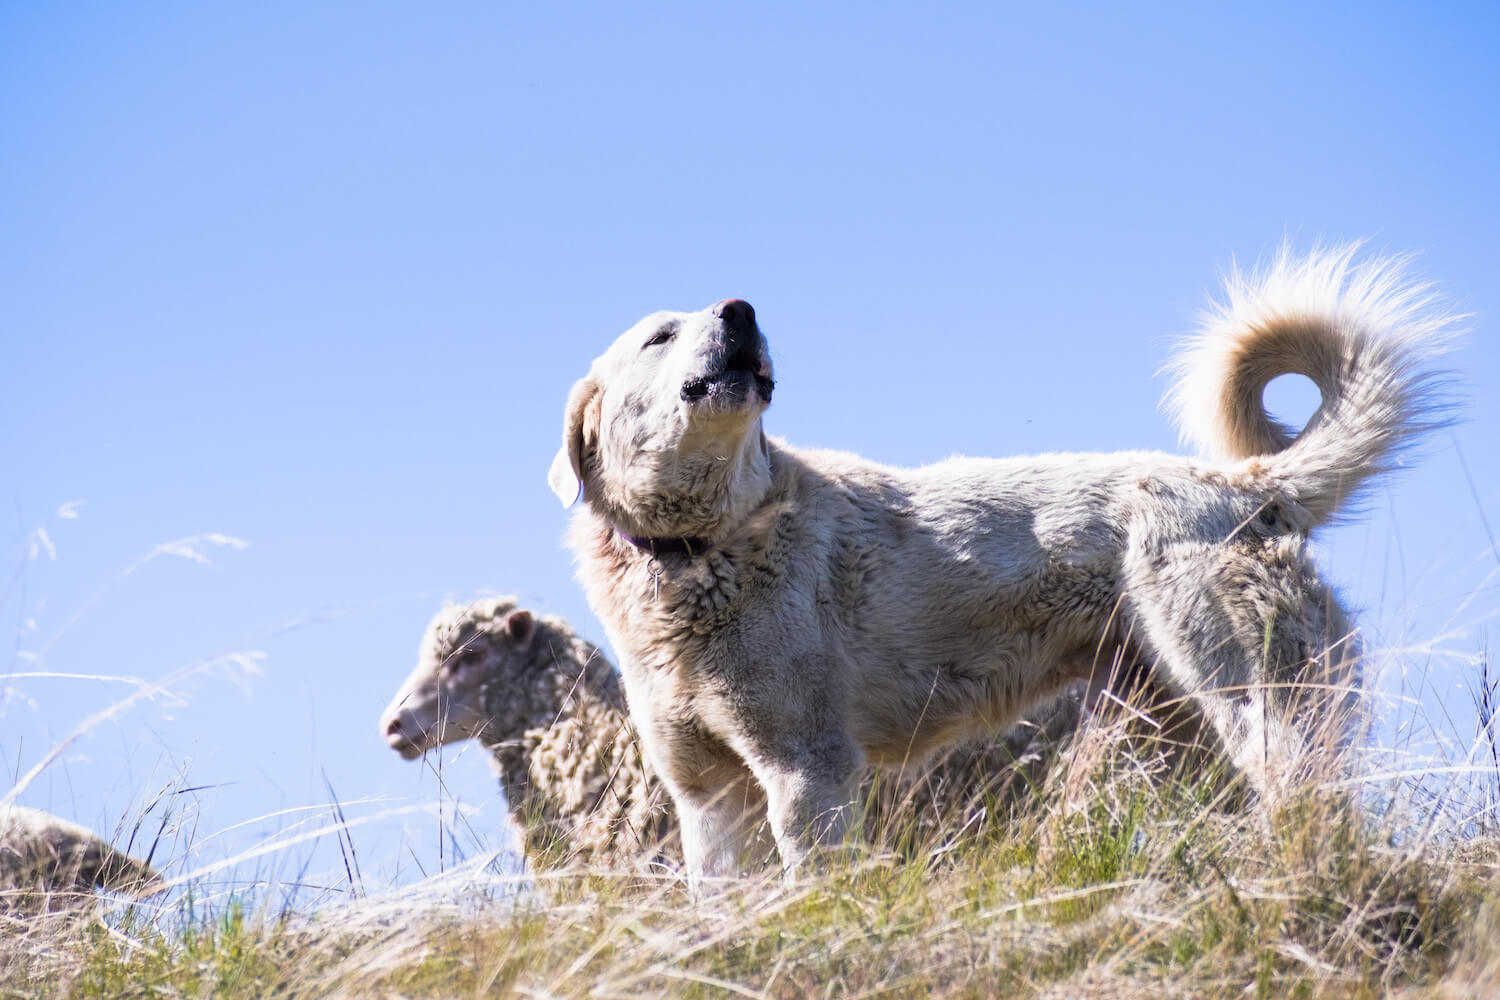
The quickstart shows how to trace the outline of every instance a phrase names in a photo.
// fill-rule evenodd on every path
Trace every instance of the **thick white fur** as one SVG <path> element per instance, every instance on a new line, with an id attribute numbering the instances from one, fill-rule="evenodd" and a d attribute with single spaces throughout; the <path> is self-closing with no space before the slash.
<path id="1" fill-rule="evenodd" d="M 606 657 L 560 617 L 534 615 L 511 597 L 497 597 L 446 605 L 431 619 L 419 648 L 417 665 L 381 715 L 380 730 L 391 748 L 411 761 L 437 746 L 474 738 L 488 749 L 507 800 L 511 821 L 530 860 L 560 860 L 626 866 L 675 854 L 672 835 L 676 825 L 665 790 L 643 758 L 615 670 Z M 1030 720 L 1007 731 L 1001 738 L 978 740 L 945 753 L 928 768 L 907 768 L 900 783 L 882 782 L 879 793 L 862 786 L 859 801 L 894 810 L 896 803 L 929 816 L 952 817 L 987 792 L 1035 784 L 1077 723 L 1081 707 L 1079 692 L 1070 692 L 1030 713 Z"/>
<path id="2" fill-rule="evenodd" d="M 1306 495 L 1321 521 L 1374 476 L 1391 469 L 1407 444 L 1445 421 L 1447 409 L 1440 400 L 1441 375 L 1429 365 L 1452 344 L 1456 317 L 1445 311 L 1429 285 L 1406 280 L 1407 259 L 1398 257 L 1356 262 L 1357 244 L 1296 256 L 1284 247 L 1267 270 L 1248 276 L 1235 271 L 1226 280 L 1226 299 L 1204 314 L 1200 333 L 1185 344 L 1169 369 L 1177 378 L 1167 401 L 1184 439 L 1209 456 L 1226 461 L 1276 453 L 1281 479 Z M 1317 386 L 1324 400 L 1300 435 L 1266 415 L 1261 396 L 1268 382 L 1283 374 L 1303 374 Z"/>
<path id="3" fill-rule="evenodd" d="M 1427 363 L 1448 328 L 1419 288 L 1402 284 L 1397 262 L 1354 263 L 1349 249 L 1283 255 L 1264 275 L 1230 278 L 1228 297 L 1181 360 L 1175 400 L 1186 433 L 1220 453 L 1210 461 L 1150 452 L 949 460 L 917 469 L 889 468 L 846 453 L 798 449 L 763 434 L 771 371 L 762 334 L 732 334 L 724 303 L 696 313 L 656 313 L 624 333 L 573 389 L 551 484 L 565 503 L 583 490 L 570 538 L 590 601 L 610 632 L 642 743 L 677 804 L 690 877 L 737 869 L 748 825 L 740 804 L 763 800 L 784 866 L 794 869 L 816 844 L 843 835 L 854 773 L 863 762 L 894 765 L 1010 719 L 1068 683 L 1123 669 L 1190 698 L 1232 762 L 1263 794 L 1278 794 L 1340 740 L 1358 685 L 1356 649 L 1345 615 L 1306 555 L 1307 535 L 1418 432 L 1438 420 Z M 1266 381 L 1296 371 L 1320 384 L 1325 401 L 1306 431 L 1294 439 L 1271 422 L 1259 400 Z M 664 540 L 691 538 L 690 552 Z"/>

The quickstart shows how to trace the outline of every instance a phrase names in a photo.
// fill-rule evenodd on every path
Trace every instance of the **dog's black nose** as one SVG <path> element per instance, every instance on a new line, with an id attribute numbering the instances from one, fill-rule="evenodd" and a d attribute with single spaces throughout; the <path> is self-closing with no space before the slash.
<path id="1" fill-rule="evenodd" d="M 721 301 L 711 308 L 713 315 L 723 320 L 726 326 L 731 330 L 735 330 L 739 328 L 753 328 L 755 321 L 755 313 L 753 307 L 746 301 L 739 299 L 727 299 Z"/>

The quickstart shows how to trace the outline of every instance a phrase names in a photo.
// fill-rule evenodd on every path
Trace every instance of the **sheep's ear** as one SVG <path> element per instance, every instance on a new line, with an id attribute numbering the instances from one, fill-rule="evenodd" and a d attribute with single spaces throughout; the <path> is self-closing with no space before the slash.
<path id="1" fill-rule="evenodd" d="M 580 380 L 572 387 L 566 407 L 562 446 L 553 461 L 548 476 L 548 484 L 566 508 L 584 496 L 583 465 L 586 450 L 598 441 L 602 395 L 599 383 L 591 376 Z"/>
<path id="2" fill-rule="evenodd" d="M 535 631 L 535 622 L 532 613 L 525 609 L 519 609 L 512 612 L 507 616 L 505 626 L 506 632 L 516 644 L 523 646 L 529 643 Z"/>

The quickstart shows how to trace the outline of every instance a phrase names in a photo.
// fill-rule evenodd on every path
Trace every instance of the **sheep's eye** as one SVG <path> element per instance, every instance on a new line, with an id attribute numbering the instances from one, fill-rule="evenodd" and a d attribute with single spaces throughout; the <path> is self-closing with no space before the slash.
<path id="1" fill-rule="evenodd" d="M 458 650 L 448 657 L 444 665 L 446 672 L 450 674 L 457 673 L 461 668 L 472 664 L 477 659 L 477 651 L 469 648 Z"/>
<path id="2" fill-rule="evenodd" d="M 653 347 L 669 342 L 673 339 L 677 331 L 675 325 L 670 325 L 662 328 L 650 337 L 644 344 L 642 349 Z"/>

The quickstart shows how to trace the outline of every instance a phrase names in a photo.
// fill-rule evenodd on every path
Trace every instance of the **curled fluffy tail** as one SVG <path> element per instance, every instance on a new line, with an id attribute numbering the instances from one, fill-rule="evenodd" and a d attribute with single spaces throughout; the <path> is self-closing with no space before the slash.
<path id="1" fill-rule="evenodd" d="M 1205 316 L 1201 332 L 1185 345 L 1171 367 L 1176 381 L 1168 399 L 1184 438 L 1222 459 L 1254 459 L 1285 496 L 1303 505 L 1318 523 L 1332 517 L 1342 503 L 1374 477 L 1395 467 L 1403 451 L 1420 435 L 1448 423 L 1452 409 L 1443 394 L 1445 379 L 1432 363 L 1452 342 L 1455 317 L 1443 309 L 1429 287 L 1406 279 L 1406 258 L 1355 260 L 1355 245 L 1294 256 L 1284 247 L 1269 268 L 1258 274 L 1231 273 L 1226 282 L 1226 297 Z M 1283 374 L 1303 374 L 1319 388 L 1323 402 L 1299 434 L 1277 422 L 1264 410 L 1263 393 L 1269 381 Z"/>

